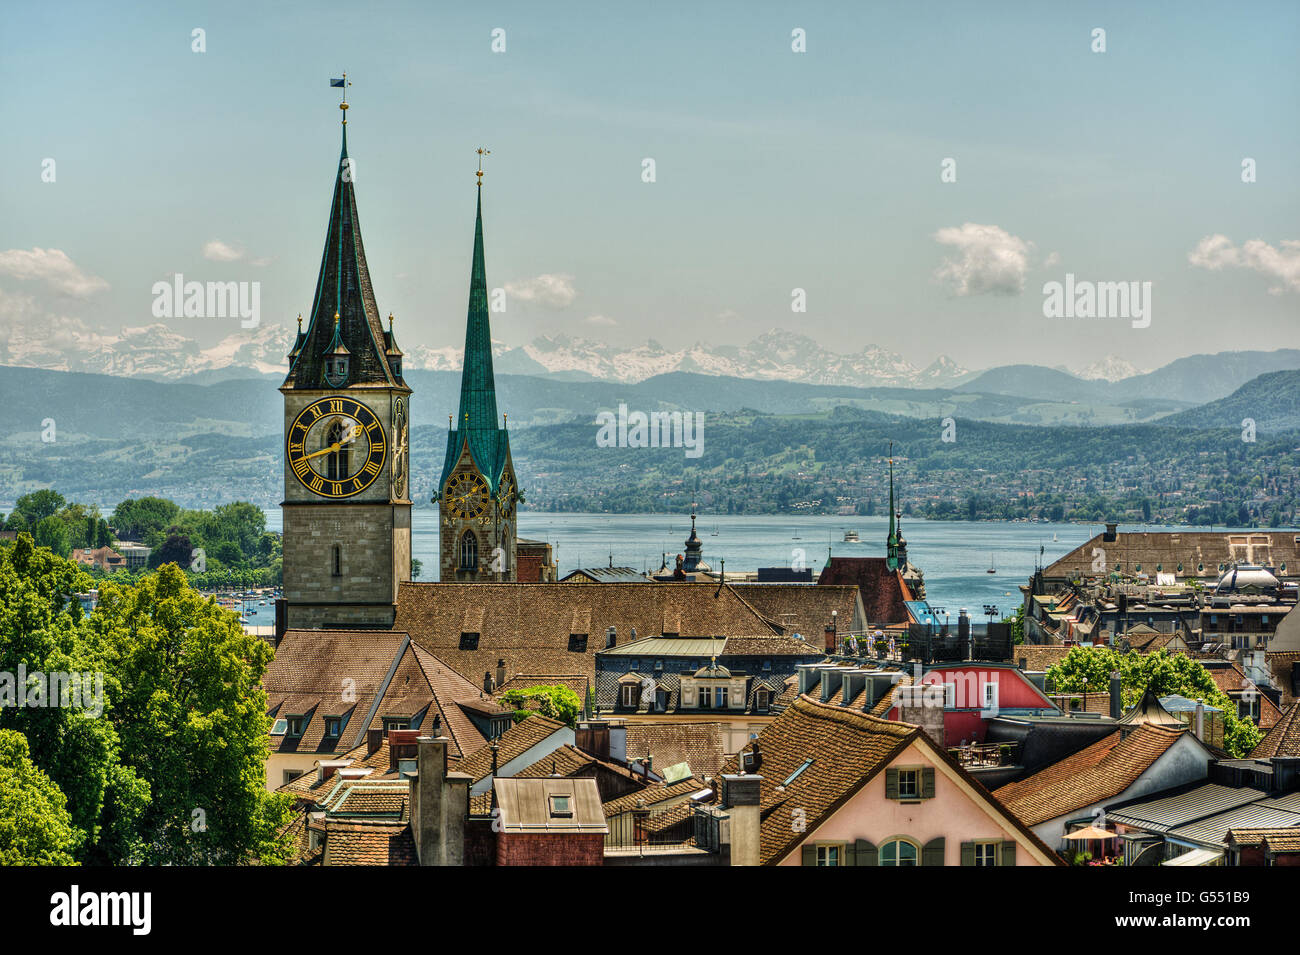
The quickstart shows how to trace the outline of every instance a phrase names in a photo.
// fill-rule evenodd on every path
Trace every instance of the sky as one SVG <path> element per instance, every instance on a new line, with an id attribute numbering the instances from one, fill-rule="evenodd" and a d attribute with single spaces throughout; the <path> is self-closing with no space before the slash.
<path id="1" fill-rule="evenodd" d="M 483 210 L 489 287 L 505 288 L 505 310 L 493 315 L 493 336 L 511 345 L 558 333 L 628 345 L 744 344 L 771 328 L 788 329 L 842 353 L 877 344 L 921 366 L 944 354 L 971 368 L 1016 362 L 1076 367 L 1115 353 L 1146 369 L 1190 353 L 1300 346 L 1300 3 L 676 3 L 73 3 L 7 4 L 0 27 L 0 335 L 95 336 L 156 322 L 206 345 L 246 333 L 236 318 L 155 318 L 153 285 L 181 272 L 187 280 L 259 282 L 262 323 L 287 325 L 310 310 L 339 151 L 338 93 L 327 80 L 349 72 L 349 145 L 370 272 L 382 313 L 395 312 L 402 346 L 459 347 L 463 341 L 473 226 L 476 147 L 488 146 Z M 1078 281 L 1151 283 L 1150 320 L 1044 317 L 1044 285 L 1070 273 Z M 945 159 L 955 160 L 956 181 L 941 181 Z M 1255 182 L 1243 182 L 1243 160 L 1253 160 Z M 807 311 L 792 310 L 802 288 Z"/>

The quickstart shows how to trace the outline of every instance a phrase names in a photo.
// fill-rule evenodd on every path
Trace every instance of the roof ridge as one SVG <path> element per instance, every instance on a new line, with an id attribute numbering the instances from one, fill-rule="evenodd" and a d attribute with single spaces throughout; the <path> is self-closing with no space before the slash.
<path id="1" fill-rule="evenodd" d="M 793 708 L 810 716 L 827 719 L 844 724 L 883 731 L 902 739 L 921 731 L 919 727 L 913 724 L 883 719 L 862 711 L 848 708 L 832 703 L 824 703 L 805 695 L 801 695 L 793 702 Z"/>

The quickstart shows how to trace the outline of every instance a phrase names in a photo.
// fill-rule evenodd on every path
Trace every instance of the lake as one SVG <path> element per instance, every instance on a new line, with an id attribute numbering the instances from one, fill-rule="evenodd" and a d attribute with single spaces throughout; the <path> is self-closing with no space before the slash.
<path id="1" fill-rule="evenodd" d="M 1018 587 L 1032 576 L 1041 545 L 1045 548 L 1044 561 L 1049 563 L 1103 530 L 1102 525 L 1000 522 L 929 521 L 906 517 L 902 523 L 910 561 L 924 571 L 928 602 L 955 617 L 962 606 L 980 620 L 984 604 L 995 605 L 1005 616 L 1021 602 Z M 829 550 L 836 556 L 884 556 L 888 516 L 859 517 L 779 515 L 761 516 L 703 516 L 696 521 L 705 560 L 716 569 L 723 558 L 729 571 L 753 571 L 760 567 L 789 566 L 799 557 L 818 575 Z M 519 512 L 519 536 L 552 542 L 561 576 L 576 567 L 609 565 L 628 566 L 640 571 L 657 569 L 663 556 L 683 552 L 691 521 L 678 516 Z M 423 564 L 422 580 L 438 580 L 438 514 L 433 508 L 413 511 L 413 554 Z M 1193 530 L 1188 527 L 1121 525 L 1121 530 Z M 281 531 L 280 510 L 267 511 L 268 530 Z M 845 529 L 857 530 L 861 543 L 842 542 Z M 274 621 L 272 607 L 257 615 L 259 623 Z M 987 574 L 991 562 L 997 574 Z"/>

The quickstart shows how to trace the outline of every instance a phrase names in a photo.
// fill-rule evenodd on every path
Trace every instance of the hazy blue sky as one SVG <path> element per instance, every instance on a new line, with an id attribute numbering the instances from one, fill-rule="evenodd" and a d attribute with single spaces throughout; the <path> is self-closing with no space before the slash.
<path id="1" fill-rule="evenodd" d="M 261 281 L 263 322 L 288 324 L 311 305 L 339 143 L 338 98 L 326 81 L 346 69 L 352 81 L 349 138 L 368 259 L 381 311 L 395 311 L 403 347 L 462 343 L 473 223 L 475 146 L 491 147 L 484 196 L 489 285 L 550 293 L 509 297 L 493 333 L 513 345 L 556 332 L 628 343 L 742 343 L 773 326 L 797 330 L 841 352 L 876 343 L 922 364 L 945 352 L 970 367 L 1020 360 L 1076 366 L 1116 351 L 1149 368 L 1189 352 L 1300 345 L 1300 7 L 1297 3 L 802 3 L 83 3 L 7 4 L 0 33 L 0 332 L 21 322 L 106 330 L 151 323 L 151 284 L 179 271 L 188 279 Z M 1042 317 L 1042 285 L 1069 272 L 1084 280 L 1153 282 L 1152 324 Z M 233 321 L 169 319 L 168 327 L 208 343 L 240 331 Z M 791 314 L 792 288 L 807 289 L 808 314 Z M 214 240 L 242 254 L 235 262 L 211 259 Z M 957 159 L 957 183 L 939 181 L 944 157 Z M 1242 157 L 1257 160 L 1258 182 L 1241 182 Z M 792 29 L 806 30 L 807 53 L 791 52 Z M 206 53 L 191 52 L 192 28 L 206 30 Z M 40 181 L 44 158 L 57 160 L 57 182 Z M 1106 53 L 1091 52 L 1093 28 L 1106 29 Z M 491 52 L 492 29 L 506 30 L 506 52 Z M 657 182 L 641 182 L 644 157 L 655 159 Z"/>

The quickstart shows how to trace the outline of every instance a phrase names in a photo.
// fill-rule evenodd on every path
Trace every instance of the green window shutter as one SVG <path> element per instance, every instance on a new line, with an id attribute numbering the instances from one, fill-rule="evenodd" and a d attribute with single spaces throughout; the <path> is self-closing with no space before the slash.
<path id="1" fill-rule="evenodd" d="M 939 837 L 925 844 L 922 851 L 922 866 L 943 866 L 945 862 L 945 837 Z"/>
<path id="2" fill-rule="evenodd" d="M 1000 847 L 1001 854 L 1000 863 L 1003 866 L 1016 866 L 1016 853 L 1017 847 L 1015 841 L 1004 841 Z"/>
<path id="3" fill-rule="evenodd" d="M 896 800 L 899 798 L 899 769 L 889 768 L 886 771 L 886 777 L 885 786 L 887 799 Z"/>
<path id="4" fill-rule="evenodd" d="M 928 767 L 921 770 L 921 797 L 924 799 L 930 799 L 935 797 L 935 768 Z"/>
<path id="5" fill-rule="evenodd" d="M 975 862 L 975 844 L 972 842 L 962 842 L 960 852 L 961 866 L 968 867 L 974 866 Z"/>
<path id="6" fill-rule="evenodd" d="M 815 867 L 817 862 L 816 845 L 804 845 L 802 848 L 802 865 Z"/>
<path id="7" fill-rule="evenodd" d="M 857 866 L 856 858 L 855 843 L 849 842 L 843 847 L 841 864 L 845 866 Z"/>
<path id="8" fill-rule="evenodd" d="M 857 839 L 854 845 L 856 861 L 856 865 L 861 866 L 878 866 L 878 849 L 876 845 L 864 839 Z"/>

